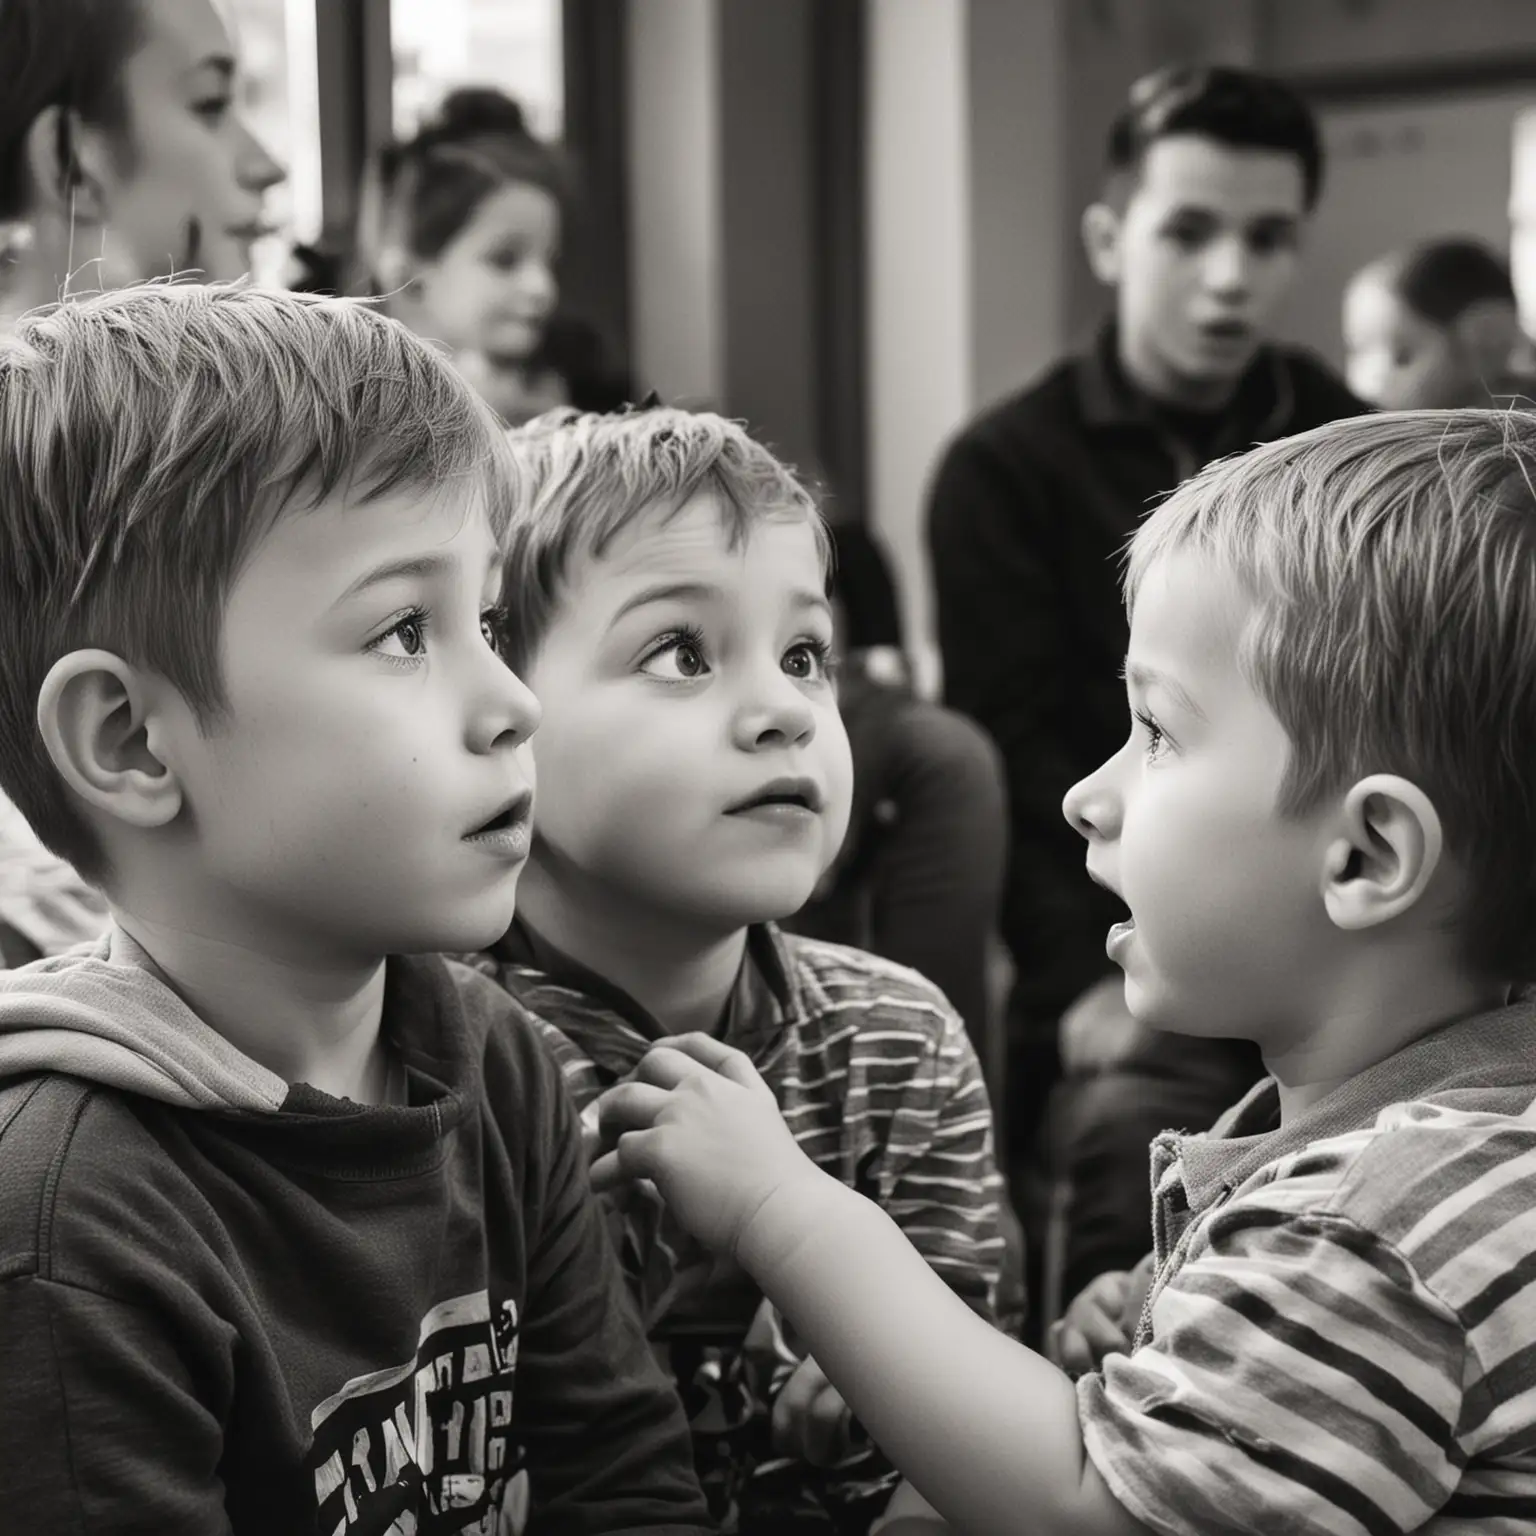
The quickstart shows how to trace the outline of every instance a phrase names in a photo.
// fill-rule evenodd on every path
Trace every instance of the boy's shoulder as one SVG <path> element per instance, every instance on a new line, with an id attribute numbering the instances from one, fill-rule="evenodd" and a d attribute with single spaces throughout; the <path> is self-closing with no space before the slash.
<path id="1" fill-rule="evenodd" d="M 171 1117 L 177 1111 L 139 1099 L 136 1095 L 59 1072 L 42 1072 L 0 1082 L 0 1277 L 0 1281 L 26 1276 L 96 1286 L 110 1283 L 96 1269 L 95 1259 L 109 1261 L 125 1226 L 125 1213 L 150 1242 L 195 1213 L 196 1203 L 174 1157 L 145 1116 Z"/>
<path id="2" fill-rule="evenodd" d="M 1495 1276 L 1524 1273 L 1536 1266 L 1536 1232 L 1524 1219 L 1536 1180 L 1536 1086 L 1453 1089 L 1387 1106 L 1368 1125 L 1320 1138 L 1269 1165 L 1233 1202 L 1262 1204 L 1276 1216 L 1343 1226 L 1385 1261 L 1398 1262 L 1453 1311 L 1469 1306 Z M 1536 1292 L 1531 1293 L 1530 1323 L 1536 1327 Z"/>
<path id="3" fill-rule="evenodd" d="M 1517 1199 L 1536 1177 L 1536 1107 L 1527 1088 L 1524 1104 L 1509 1103 L 1509 1090 L 1454 1091 L 1396 1104 L 1382 1110 L 1368 1128 L 1313 1142 L 1284 1169 L 1291 1179 L 1307 1177 L 1335 1182 L 1328 1208 L 1353 1219 L 1407 1254 L 1431 1242 L 1431 1233 L 1451 1211 L 1458 1212 L 1459 1242 L 1469 1241 L 1484 1222 L 1508 1220 L 1511 1182 Z"/>

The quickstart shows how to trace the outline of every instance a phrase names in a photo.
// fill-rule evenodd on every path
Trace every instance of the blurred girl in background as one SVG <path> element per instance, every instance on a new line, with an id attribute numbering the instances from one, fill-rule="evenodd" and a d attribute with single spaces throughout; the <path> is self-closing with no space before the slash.
<path id="1" fill-rule="evenodd" d="M 391 145 L 380 155 L 364 190 L 360 251 L 369 287 L 383 297 L 391 313 L 419 334 L 444 345 L 465 375 L 510 426 L 562 404 L 586 410 L 610 410 L 629 398 L 628 382 L 607 367 L 593 331 L 559 314 L 557 268 L 570 173 L 559 151 L 529 133 L 520 106 L 497 90 L 470 87 L 450 93 L 437 116 L 409 140 Z"/>

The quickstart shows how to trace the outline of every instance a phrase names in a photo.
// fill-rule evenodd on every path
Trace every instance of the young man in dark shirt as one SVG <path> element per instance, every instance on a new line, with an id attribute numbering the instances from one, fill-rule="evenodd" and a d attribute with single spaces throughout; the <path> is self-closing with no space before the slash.
<path id="1" fill-rule="evenodd" d="M 1119 590 L 1118 552 L 1151 505 L 1208 460 L 1364 409 L 1315 358 L 1266 343 L 1266 332 L 1295 276 L 1306 222 L 1320 192 L 1323 153 L 1307 107 L 1278 82 L 1230 68 L 1169 68 L 1139 81 L 1110 133 L 1104 195 L 1084 213 L 1083 236 L 1096 275 L 1115 292 L 1114 314 L 1087 349 L 973 421 L 947 448 L 932 484 L 928 520 L 947 702 L 977 718 L 994 736 L 1006 760 L 1012 831 L 1003 927 L 1018 970 L 1011 1017 L 1010 1120 L 1015 1161 L 1024 1154 L 1060 1068 L 1058 1026 L 1069 1067 L 1135 1069 L 1133 1092 L 1100 1078 L 1072 1116 L 1085 1138 L 1067 1160 L 1086 1159 L 1094 1170 L 1069 1216 L 1065 1295 L 1104 1268 L 1127 1268 L 1145 1248 L 1147 1140 L 1166 1125 L 1202 1129 L 1259 1074 L 1250 1049 L 1166 1035 L 1146 1039 L 1129 1018 L 1101 936 L 1120 913 L 1113 898 L 1090 883 L 1059 805 L 1067 787 L 1112 752 L 1124 733 L 1124 689 L 1119 673 L 1128 633 Z"/>

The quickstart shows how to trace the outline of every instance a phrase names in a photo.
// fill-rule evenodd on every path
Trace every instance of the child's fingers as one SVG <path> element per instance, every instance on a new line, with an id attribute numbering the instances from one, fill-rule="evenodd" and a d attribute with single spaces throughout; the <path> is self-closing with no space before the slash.
<path id="1" fill-rule="evenodd" d="M 678 1053 L 743 1086 L 754 1087 L 761 1079 L 750 1059 L 745 1053 L 707 1034 L 695 1032 L 672 1037 L 649 1054 L 655 1055 L 667 1052 Z"/>
<path id="2" fill-rule="evenodd" d="M 814 1360 L 808 1358 L 798 1365 L 775 1402 L 772 1418 L 774 1445 L 781 1453 L 796 1456 L 815 1466 L 829 1467 L 844 1459 L 849 1454 L 851 1414 L 844 1401 Z"/>
<path id="3" fill-rule="evenodd" d="M 1050 1335 L 1052 1356 L 1067 1374 L 1078 1375 L 1097 1369 L 1104 1357 L 1113 1352 L 1126 1350 L 1130 1344 L 1116 1318 L 1094 1306 L 1077 1305 L 1066 1317 L 1053 1324 Z"/>
<path id="4" fill-rule="evenodd" d="M 599 1133 L 605 1142 L 628 1131 L 645 1129 L 655 1124 L 670 1098 L 670 1088 L 633 1080 L 616 1085 L 603 1094 L 598 1104 Z"/>
<path id="5" fill-rule="evenodd" d="M 620 1136 L 616 1146 L 593 1162 L 589 1170 L 589 1178 L 593 1191 L 603 1193 L 637 1181 L 651 1172 L 652 1142 L 657 1133 L 653 1130 L 630 1130 Z"/>
<path id="6" fill-rule="evenodd" d="M 642 1058 L 635 1071 L 634 1080 L 670 1091 L 691 1078 L 708 1078 L 719 1074 L 691 1054 L 675 1047 L 671 1042 L 651 1048 Z"/>
<path id="7" fill-rule="evenodd" d="M 1066 1374 L 1075 1378 L 1091 1371 L 1094 1367 L 1091 1349 L 1081 1332 L 1062 1318 L 1051 1325 L 1047 1340 L 1047 1356 Z"/>

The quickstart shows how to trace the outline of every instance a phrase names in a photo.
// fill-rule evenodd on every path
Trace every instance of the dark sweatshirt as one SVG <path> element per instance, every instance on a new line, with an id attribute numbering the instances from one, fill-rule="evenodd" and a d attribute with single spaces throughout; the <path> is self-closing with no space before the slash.
<path id="1" fill-rule="evenodd" d="M 389 961 L 382 1029 L 406 1064 L 407 1105 L 367 1108 L 277 1079 L 221 1039 L 153 975 L 132 943 L 115 934 L 95 947 L 0 976 L 0 1529 L 28 1532 L 282 1535 L 398 1532 L 695 1533 L 708 1530 L 679 1401 L 652 1359 L 588 1187 L 579 1126 L 559 1072 L 516 1003 L 490 981 L 436 958 Z"/>
<path id="2" fill-rule="evenodd" d="M 1019 972 L 1014 1007 L 1026 1029 L 1053 1031 L 1060 1014 L 1089 985 L 1112 970 L 1102 948 L 1108 926 L 1126 914 L 1121 904 L 1086 878 L 1083 841 L 1061 814 L 1063 794 L 1118 749 L 1130 729 L 1121 667 L 1129 636 L 1121 598 L 1119 556 L 1145 513 L 1206 461 L 1366 409 L 1320 362 L 1299 351 L 1267 347 L 1257 356 L 1226 408 L 1207 416 L 1162 410 L 1129 384 L 1118 364 L 1116 333 L 1110 325 L 1090 351 L 1060 363 L 1038 381 L 979 416 L 948 446 L 931 485 L 927 529 L 934 575 L 946 703 L 978 720 L 1001 748 L 1007 776 L 1011 840 L 1002 929 Z"/>

